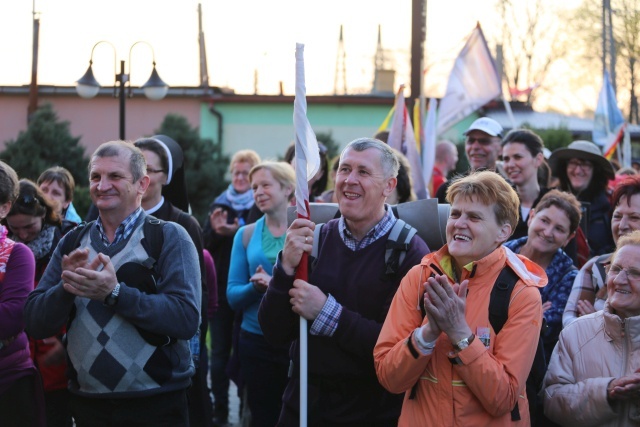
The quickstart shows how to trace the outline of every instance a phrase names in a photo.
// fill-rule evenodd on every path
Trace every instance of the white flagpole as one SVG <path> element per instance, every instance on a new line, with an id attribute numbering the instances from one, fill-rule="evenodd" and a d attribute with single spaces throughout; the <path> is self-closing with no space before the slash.
<path id="1" fill-rule="evenodd" d="M 622 147 L 623 159 L 621 165 L 624 167 L 631 167 L 632 154 L 631 150 L 630 133 L 627 125 L 625 124 L 623 141 L 622 142 Z"/>
<path id="2" fill-rule="evenodd" d="M 300 337 L 299 341 L 300 345 L 300 391 L 299 395 L 300 401 L 300 427 L 306 427 L 308 418 L 307 411 L 307 405 L 308 399 L 307 395 L 308 383 L 308 352 L 307 321 L 304 317 L 300 316 L 300 328 L 299 333 Z"/>
<path id="3" fill-rule="evenodd" d="M 307 106 L 306 101 L 306 93 L 304 69 L 304 44 L 296 43 L 296 94 L 294 104 L 295 151 L 296 165 L 296 187 L 295 192 L 298 218 L 310 218 L 309 206 L 308 183 L 309 179 L 317 174 L 320 164 L 319 151 L 316 138 L 306 115 Z M 307 404 L 308 368 L 308 349 L 307 320 L 300 315 L 299 327 L 300 367 L 300 411 L 299 418 L 301 427 L 307 427 Z M 308 280 L 308 254 L 304 253 L 296 272 L 296 279 Z"/>
<path id="4" fill-rule="evenodd" d="M 503 101 L 504 106 L 512 126 L 512 130 L 516 128 L 516 124 L 514 116 L 511 108 L 509 103 L 501 93 L 501 97 Z"/>

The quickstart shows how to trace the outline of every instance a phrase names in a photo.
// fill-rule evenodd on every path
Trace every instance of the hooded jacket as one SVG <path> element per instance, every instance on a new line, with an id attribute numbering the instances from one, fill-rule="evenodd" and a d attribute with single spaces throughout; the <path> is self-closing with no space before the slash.
<path id="1" fill-rule="evenodd" d="M 563 425 L 584 427 L 593 426 L 640 426 L 640 402 L 615 402 L 611 406 L 607 400 L 607 385 L 615 378 L 632 374 L 640 367 L 640 315 L 622 320 L 606 302 L 604 310 L 580 317 L 570 324 L 561 332 L 559 341 L 553 353 L 544 382 L 544 399 L 545 415 L 550 419 Z"/>
<path id="2" fill-rule="evenodd" d="M 548 279 L 543 269 L 526 258 L 515 254 L 507 248 L 501 246 L 485 257 L 465 266 L 458 281 L 469 280 L 465 314 L 466 321 L 476 336 L 470 346 L 457 353 L 462 365 L 453 364 L 450 358 L 456 354 L 449 338 L 443 332 L 438 338 L 433 352 L 428 355 L 412 355 L 408 341 L 417 349 L 413 331 L 428 321 L 419 308 L 424 291 L 423 284 L 431 274 L 446 274 L 450 283 L 454 283 L 453 262 L 446 245 L 437 252 L 429 254 L 405 276 L 394 298 L 374 351 L 374 358 L 377 375 L 381 384 L 392 393 L 406 393 L 398 426 L 496 426 L 529 425 L 529 413 L 525 390 L 525 385 L 535 354 L 542 321 L 542 308 L 539 288 L 546 285 Z M 507 263 L 520 278 L 512 291 L 507 320 L 499 336 L 495 334 L 489 322 L 488 309 L 491 290 L 500 272 Z M 511 411 L 518 402 L 521 420 L 515 423 L 511 421 Z M 410 400 L 411 391 L 416 384 L 416 396 Z"/>

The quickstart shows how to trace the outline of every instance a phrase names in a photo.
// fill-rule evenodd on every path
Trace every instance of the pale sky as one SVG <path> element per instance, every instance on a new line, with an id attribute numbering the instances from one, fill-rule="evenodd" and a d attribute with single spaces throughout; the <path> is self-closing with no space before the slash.
<path id="1" fill-rule="evenodd" d="M 373 59 L 376 47 L 378 24 L 382 29 L 382 43 L 397 71 L 395 84 L 410 83 L 411 0 L 348 0 L 302 1 L 280 0 L 210 1 L 202 0 L 203 22 L 206 39 L 210 85 L 231 87 L 238 93 L 254 93 L 254 71 L 258 69 L 258 91 L 262 94 L 278 93 L 279 82 L 283 80 L 285 93 L 294 94 L 295 42 L 305 43 L 307 94 L 333 94 L 340 24 L 344 25 L 344 45 L 347 57 L 347 85 L 350 92 L 370 91 L 373 77 Z M 150 50 L 144 44 L 136 45 L 129 63 L 129 48 L 139 39 L 153 45 L 159 74 L 170 86 L 194 86 L 199 84 L 197 0 L 35 0 L 35 8 L 40 17 L 38 84 L 72 85 L 87 69 L 92 47 L 97 41 L 108 40 L 116 46 L 117 60 L 123 59 L 132 67 L 131 76 L 134 87 L 148 80 L 150 70 Z M 493 0 L 429 0 L 427 8 L 427 63 L 435 63 L 433 76 L 424 86 L 439 96 L 444 92 L 451 64 L 476 21 L 480 21 L 486 33 L 495 16 Z M 0 85 L 22 85 L 30 82 L 32 38 L 32 0 L 0 0 L 0 55 L 3 65 L 0 70 Z M 113 85 L 114 67 L 113 50 L 105 43 L 95 49 L 93 67 L 97 80 L 104 86 Z"/>

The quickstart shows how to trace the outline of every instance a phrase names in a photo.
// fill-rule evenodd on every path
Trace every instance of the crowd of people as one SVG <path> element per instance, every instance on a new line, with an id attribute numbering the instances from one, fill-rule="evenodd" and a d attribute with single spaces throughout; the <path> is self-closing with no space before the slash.
<path id="1" fill-rule="evenodd" d="M 464 132 L 464 150 L 470 169 L 456 176 L 457 145 L 445 140 L 438 142 L 430 194 L 449 207 L 443 247 L 429 247 L 408 218 L 399 218 L 395 205 L 416 200 L 407 158 L 387 145 L 384 134 L 352 140 L 334 160 L 324 145 L 319 146 L 321 168 L 308 184 L 312 211 L 322 203 L 337 203 L 338 215 L 322 224 L 306 219 L 287 220 L 296 184 L 293 144 L 280 161 L 264 160 L 253 150 L 239 150 L 229 160 L 229 187 L 212 199 L 207 219 L 201 224 L 190 214 L 183 152 L 177 141 L 164 135 L 104 143 L 89 157 L 90 208 L 85 214 L 73 206 L 74 180 L 68 170 L 56 165 L 42 172 L 37 182 L 19 177 L 10 165 L 0 161 L 0 426 L 227 426 L 230 420 L 230 382 L 236 383 L 243 426 L 297 426 L 304 412 L 310 426 L 589 425 L 640 426 L 640 174 L 616 169 L 593 142 L 578 140 L 547 155 L 542 138 L 528 128 L 505 131 L 498 122 L 483 116 Z M 300 379 L 300 319 L 308 321 L 307 382 Z M 300 387 L 307 384 L 306 411 L 301 413 Z M 440 226 L 435 217 L 416 220 L 432 222 L 434 233 Z"/>

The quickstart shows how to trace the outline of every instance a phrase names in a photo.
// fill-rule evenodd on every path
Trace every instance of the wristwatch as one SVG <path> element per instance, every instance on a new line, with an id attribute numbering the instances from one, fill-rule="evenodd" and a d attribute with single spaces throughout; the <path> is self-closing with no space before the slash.
<path id="1" fill-rule="evenodd" d="M 120 283 L 117 283 L 116 285 L 110 294 L 105 298 L 104 303 L 107 306 L 112 307 L 116 305 L 118 301 L 118 297 L 120 289 Z"/>
<path id="2" fill-rule="evenodd" d="M 472 334 L 471 335 L 471 336 L 462 339 L 455 344 L 454 345 L 455 351 L 459 352 L 463 350 L 469 346 L 473 341 L 476 335 Z"/>

